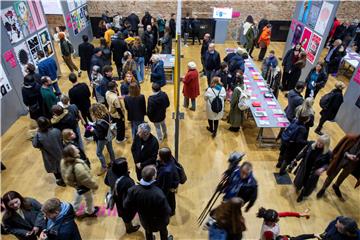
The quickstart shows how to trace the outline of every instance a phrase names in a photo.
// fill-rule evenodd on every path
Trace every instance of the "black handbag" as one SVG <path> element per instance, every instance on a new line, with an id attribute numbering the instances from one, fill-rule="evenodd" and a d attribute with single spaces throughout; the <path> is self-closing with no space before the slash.
<path id="1" fill-rule="evenodd" d="M 76 186 L 76 190 L 79 195 L 82 195 L 87 192 L 90 191 L 90 188 L 89 188 L 85 186 Z M 75 165 L 77 164 L 74 164 L 73 168 L 72 172 L 73 170 L 73 174 L 75 181 L 76 182 L 77 182 L 76 178 L 75 169 Z"/>

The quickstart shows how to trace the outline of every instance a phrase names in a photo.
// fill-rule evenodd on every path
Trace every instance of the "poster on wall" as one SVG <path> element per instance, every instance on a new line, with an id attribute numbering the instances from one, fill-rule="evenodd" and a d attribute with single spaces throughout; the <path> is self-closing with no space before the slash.
<path id="1" fill-rule="evenodd" d="M 46 26 L 46 24 L 40 0 L 28 0 L 28 3 L 30 10 L 35 26 L 38 31 Z"/>
<path id="2" fill-rule="evenodd" d="M 67 0 L 68 7 L 70 12 L 86 3 L 86 0 Z"/>
<path id="3" fill-rule="evenodd" d="M 42 51 L 42 48 L 39 39 L 37 35 L 35 35 L 33 36 L 27 40 L 28 48 L 29 46 L 31 56 L 34 63 L 37 64 L 38 64 L 39 60 L 37 53 L 40 51 Z"/>
<path id="4" fill-rule="evenodd" d="M 318 35 L 315 33 L 313 33 L 311 37 L 311 39 L 307 52 L 307 58 L 310 63 L 313 64 L 315 60 L 319 50 L 321 43 L 322 38 Z"/>
<path id="5" fill-rule="evenodd" d="M 360 85 L 360 69 L 359 67 L 353 79 L 354 81 Z"/>
<path id="6" fill-rule="evenodd" d="M 324 35 L 325 30 L 327 26 L 329 20 L 334 7 L 333 4 L 332 4 L 328 2 L 323 2 L 318 19 L 318 20 L 315 26 L 314 30 L 320 34 L 320 35 Z"/>
<path id="7" fill-rule="evenodd" d="M 0 100 L 8 93 L 12 90 L 11 86 L 7 77 L 3 68 L 1 64 L 0 65 L 0 92 L 1 92 L 0 96 Z"/>
<path id="8" fill-rule="evenodd" d="M 86 19 L 87 22 L 90 22 L 90 18 L 88 10 L 88 6 L 86 5 L 84 6 L 83 7 L 84 15 Z"/>
<path id="9" fill-rule="evenodd" d="M 25 37 L 26 37 L 35 32 L 36 30 L 36 28 L 32 17 L 28 6 L 26 2 L 24 1 L 19 1 L 14 3 L 14 8 L 17 15 L 19 24 L 22 31 Z"/>
<path id="10" fill-rule="evenodd" d="M 295 26 L 295 28 L 293 38 L 291 44 L 293 46 L 299 43 L 300 43 L 300 39 L 302 35 L 304 27 L 303 23 L 297 22 Z"/>
<path id="11" fill-rule="evenodd" d="M 6 8 L 1 11 L 1 18 L 4 26 L 6 30 L 10 40 L 10 43 L 13 44 L 18 42 L 22 40 L 24 37 L 20 27 L 20 25 L 18 22 L 17 16 L 12 6 L 8 8 Z"/>
<path id="12" fill-rule="evenodd" d="M 71 13 L 71 18 L 73 30 L 75 35 L 77 35 L 79 32 L 78 25 L 77 21 L 78 23 L 78 15 L 77 11 L 75 11 Z"/>
<path id="13" fill-rule="evenodd" d="M 299 12 L 299 15 L 298 20 L 301 22 L 306 23 L 306 19 L 307 20 L 310 9 L 311 8 L 312 0 L 306 0 L 302 2 L 302 4 L 301 8 Z"/>
<path id="14" fill-rule="evenodd" d="M 7 50 L 3 55 L 3 60 L 4 58 L 6 62 L 9 63 L 11 68 L 16 68 L 17 65 L 16 60 L 14 54 L 12 50 Z"/>
<path id="15" fill-rule="evenodd" d="M 39 33 L 39 37 L 42 48 L 45 54 L 45 57 L 49 57 L 53 55 L 54 52 L 50 37 L 49 33 L 47 29 L 46 29 Z"/>
<path id="16" fill-rule="evenodd" d="M 301 40 L 300 42 L 302 47 L 304 51 L 306 51 L 311 38 L 312 31 L 306 27 L 305 27 L 302 35 Z"/>
<path id="17" fill-rule="evenodd" d="M 27 74 L 25 70 L 25 68 L 26 64 L 31 63 L 33 64 L 32 58 L 31 57 L 30 52 L 25 41 L 21 43 L 18 46 L 14 47 L 15 56 L 19 63 L 23 74 L 24 76 Z"/>
<path id="18" fill-rule="evenodd" d="M 310 28 L 314 29 L 318 18 L 321 7 L 322 2 L 318 1 L 316 1 L 312 3 L 309 13 L 306 23 Z"/>

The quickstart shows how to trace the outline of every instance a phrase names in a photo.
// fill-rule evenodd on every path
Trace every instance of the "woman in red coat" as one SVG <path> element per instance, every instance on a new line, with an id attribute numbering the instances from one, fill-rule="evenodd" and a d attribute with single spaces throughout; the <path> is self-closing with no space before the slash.
<path id="1" fill-rule="evenodd" d="M 183 84 L 184 84 L 183 88 L 184 102 L 184 107 L 188 109 L 189 103 L 189 99 L 191 99 L 191 106 L 190 110 L 195 111 L 196 106 L 196 102 L 195 99 L 200 95 L 199 82 L 199 75 L 197 69 L 196 71 L 196 66 L 195 62 L 189 62 L 188 65 L 188 71 L 185 76 L 183 80 Z"/>

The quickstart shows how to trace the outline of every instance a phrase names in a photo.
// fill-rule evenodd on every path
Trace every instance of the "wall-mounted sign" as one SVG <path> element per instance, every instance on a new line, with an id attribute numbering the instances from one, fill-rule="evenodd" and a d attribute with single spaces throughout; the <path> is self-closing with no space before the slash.
<path id="1" fill-rule="evenodd" d="M 213 14 L 213 18 L 218 19 L 231 19 L 232 17 L 232 10 L 234 9 L 230 8 L 214 8 Z"/>

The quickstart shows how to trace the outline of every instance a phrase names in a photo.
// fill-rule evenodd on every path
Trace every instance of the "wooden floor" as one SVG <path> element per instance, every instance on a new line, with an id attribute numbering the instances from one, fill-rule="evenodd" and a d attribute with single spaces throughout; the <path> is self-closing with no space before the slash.
<path id="1" fill-rule="evenodd" d="M 354 190 L 355 178 L 349 177 L 341 187 L 347 202 L 338 201 L 331 188 L 322 200 L 317 200 L 314 193 L 305 201 L 297 204 L 295 190 L 292 185 L 280 186 L 276 184 L 273 174 L 278 154 L 278 149 L 257 148 L 256 139 L 258 131 L 254 122 L 246 122 L 242 131 L 234 134 L 226 129 L 230 126 L 225 122 L 221 121 L 217 138 L 213 140 L 206 129 L 207 123 L 204 101 L 201 95 L 197 101 L 197 112 L 191 112 L 181 107 L 181 111 L 185 112 L 185 119 L 180 122 L 180 161 L 184 166 L 188 175 L 188 181 L 184 186 L 180 186 L 177 195 L 177 210 L 169 225 L 169 231 L 177 239 L 207 239 L 207 232 L 197 226 L 196 220 L 212 193 L 227 165 L 227 157 L 233 150 L 243 151 L 247 153 L 245 160 L 252 162 L 254 166 L 254 172 L 259 184 L 259 193 L 257 201 L 251 210 L 244 214 L 246 220 L 247 230 L 244 235 L 244 239 L 258 239 L 262 221 L 255 216 L 257 209 L 261 206 L 282 211 L 302 211 L 309 208 L 312 215 L 309 220 L 299 219 L 281 219 L 281 233 L 293 235 L 305 233 L 317 233 L 323 231 L 327 224 L 338 215 L 346 215 L 354 218 L 360 223 L 359 205 L 360 201 L 359 190 Z M 24 116 L 18 119 L 8 131 L 1 137 L 2 149 L 2 160 L 7 167 L 6 171 L 2 172 L 2 193 L 11 190 L 15 190 L 26 196 L 31 196 L 42 202 L 54 196 L 66 201 L 72 201 L 74 191 L 71 187 L 63 188 L 56 186 L 53 176 L 45 172 L 40 152 L 32 147 L 31 142 L 25 138 L 29 123 L 28 117 Z M 143 229 L 139 232 L 126 236 L 123 222 L 114 215 L 106 214 L 95 219 L 78 221 L 79 228 L 84 239 L 144 239 Z M 183 48 L 182 69 L 182 75 L 186 70 L 187 61 L 193 60 L 201 67 L 199 53 L 201 47 L 197 45 Z M 124 145 L 119 145 L 114 142 L 116 157 L 124 156 L 128 158 L 132 176 L 135 178 L 133 161 L 130 153 L 131 140 Z M 336 123 L 326 123 L 323 131 L 331 135 L 331 146 L 334 147 L 337 142 L 344 134 Z M 160 145 L 173 148 L 174 142 L 174 121 L 171 116 L 174 109 L 172 104 L 168 111 L 166 120 L 169 131 L 168 140 Z M 90 157 L 94 173 L 100 165 L 95 153 L 95 142 L 86 143 L 86 153 Z M 100 206 L 104 206 L 104 196 L 107 188 L 103 183 L 103 177 L 99 177 L 98 182 L 100 186 L 95 195 L 95 203 Z M 69 71 L 60 58 L 62 75 L 60 86 L 64 93 L 71 87 L 67 77 Z M 318 101 L 323 94 L 333 88 L 336 79 L 331 77 L 326 87 L 320 92 L 315 104 L 315 109 L 319 111 Z M 215 46 L 223 59 L 225 47 L 237 47 L 235 42 Z M 277 55 L 282 55 L 284 43 L 272 43 L 269 49 L 274 49 Z M 150 82 L 148 77 L 141 87 L 147 97 L 151 93 Z M 166 85 L 163 90 L 167 92 L 173 103 L 173 85 Z M 206 89 L 206 78 L 201 78 L 201 94 Z M 286 101 L 281 93 L 279 99 L 282 106 L 286 107 Z M 317 139 L 312 128 L 309 139 Z M 80 81 L 89 82 L 85 72 Z M 127 123 L 127 136 L 131 139 L 130 128 Z M 319 182 L 320 187 L 326 176 L 322 176 Z M 315 119 L 316 125 L 320 117 L 317 113 Z M 343 77 L 338 77 L 347 83 L 347 79 Z M 254 56 L 258 55 L 258 49 L 255 49 Z M 10 236 L 2 239 L 15 239 Z M 79 66 L 79 58 L 75 63 Z M 276 134 L 270 132 L 266 134 Z"/>

